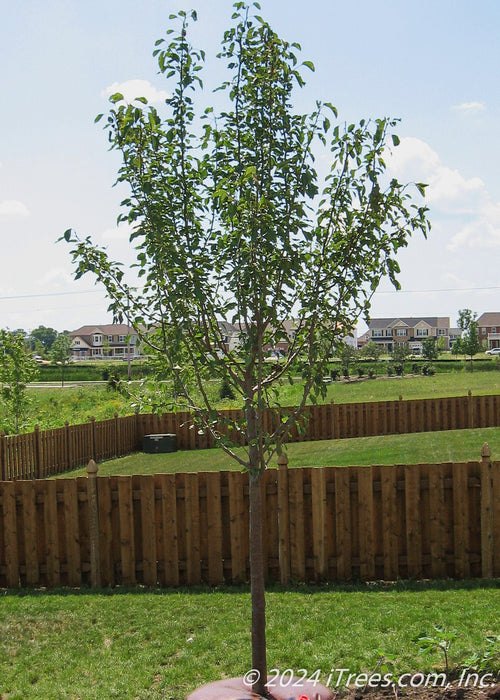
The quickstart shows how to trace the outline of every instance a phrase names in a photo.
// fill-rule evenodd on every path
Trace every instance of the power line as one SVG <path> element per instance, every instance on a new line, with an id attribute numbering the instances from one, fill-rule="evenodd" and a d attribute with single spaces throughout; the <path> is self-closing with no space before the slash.
<path id="1" fill-rule="evenodd" d="M 409 293 L 413 294 L 426 293 L 458 292 L 484 291 L 491 290 L 496 290 L 500 289 L 500 286 L 493 286 L 489 287 L 476 287 L 462 288 L 464 287 L 456 288 L 425 289 L 421 290 L 386 290 L 376 291 L 375 294 L 402 294 Z"/>
<path id="2" fill-rule="evenodd" d="M 1 296 L 0 300 L 15 300 L 20 299 L 41 298 L 46 297 L 65 296 L 74 295 L 93 294 L 104 293 L 100 290 L 86 290 L 88 291 L 69 292 L 65 292 L 43 293 L 23 295 Z"/>

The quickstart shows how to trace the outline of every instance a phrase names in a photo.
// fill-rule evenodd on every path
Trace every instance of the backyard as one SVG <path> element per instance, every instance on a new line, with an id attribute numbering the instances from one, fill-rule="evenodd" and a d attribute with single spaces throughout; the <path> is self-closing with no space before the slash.
<path id="1" fill-rule="evenodd" d="M 106 700 L 110 698 L 182 700 L 200 684 L 248 672 L 251 664 L 249 651 L 250 601 L 247 588 L 236 587 L 227 589 L 135 590 L 104 591 L 95 593 L 71 591 L 3 593 L 0 608 L 0 696 L 4 700 L 23 700 L 27 698 L 78 698 L 82 700 Z M 500 605 L 500 590 L 496 582 L 439 582 L 431 583 L 409 583 L 338 586 L 271 587 L 267 593 L 269 670 L 277 668 L 286 680 L 286 669 L 305 670 L 333 690 L 346 691 L 339 669 L 348 669 L 350 674 L 391 673 L 395 682 L 401 674 L 444 671 L 444 656 L 439 649 L 424 657 L 414 639 L 423 633 L 434 634 L 433 624 L 441 625 L 447 633 L 457 632 L 448 652 L 455 679 L 462 664 L 474 666 L 474 654 L 488 651 L 488 636 L 500 634 L 496 612 Z M 498 672 L 499 655 L 490 661 L 490 671 Z M 403 697 L 404 688 L 400 687 L 398 696 L 391 689 L 391 698 Z M 446 697 L 465 697 L 452 695 L 448 690 Z"/>
<path id="2" fill-rule="evenodd" d="M 154 589 L 120 587 L 95 591 L 66 589 L 47 591 L 25 589 L 0 592 L 0 700 L 42 697 L 92 699 L 122 698 L 184 700 L 187 694 L 204 683 L 250 671 L 250 595 L 246 585 L 225 587 L 158 588 Z M 445 635 L 449 642 L 450 679 L 456 681 L 467 666 L 497 675 L 500 669 L 500 631 L 496 614 L 500 604 L 500 581 L 472 579 L 458 582 L 450 580 L 308 585 L 296 583 L 286 587 L 271 583 L 267 591 L 269 670 L 287 681 L 289 674 L 307 675 L 329 686 L 340 697 L 347 694 L 345 668 L 356 679 L 361 674 L 389 675 L 396 685 L 387 689 L 387 697 L 400 698 L 406 695 L 402 674 L 425 674 L 446 669 L 438 634 Z M 297 443 L 288 445 L 289 467 L 451 462 L 479 460 L 483 442 L 489 442 L 494 460 L 500 457 L 500 428 L 476 429 Z M 336 402 L 441 396 L 500 393 L 500 382 L 495 371 L 331 383 L 326 397 Z M 233 470 L 239 467 L 219 449 L 148 455 L 138 453 L 99 464 L 99 475 Z M 30 390 L 48 416 L 50 410 L 72 422 L 84 421 L 91 412 L 98 418 L 129 412 L 123 397 L 96 386 Z M 433 652 L 424 655 L 416 639 L 424 634 L 435 640 Z M 468 698 L 463 688 L 443 690 L 446 698 Z M 476 698 L 499 697 L 497 685 L 475 694 Z M 289 388 L 284 402 L 293 403 L 294 387 Z M 86 474 L 83 469 L 59 475 L 73 477 Z M 420 698 L 434 697 L 429 690 L 419 688 Z M 359 694 L 368 681 L 357 686 Z"/>

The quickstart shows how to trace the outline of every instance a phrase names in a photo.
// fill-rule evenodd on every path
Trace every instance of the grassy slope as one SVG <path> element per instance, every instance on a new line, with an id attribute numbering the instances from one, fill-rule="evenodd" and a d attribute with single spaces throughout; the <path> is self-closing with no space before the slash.
<path id="1" fill-rule="evenodd" d="M 0 611 L 0 697 L 15 700 L 35 698 L 78 698 L 82 700 L 145 699 L 184 700 L 188 692 L 205 683 L 242 674 L 250 668 L 250 599 L 246 589 L 209 591 L 205 589 L 185 591 L 94 593 L 9 594 L 2 596 Z M 480 583 L 439 583 L 389 586 L 326 587 L 272 590 L 267 593 L 269 669 L 321 670 L 320 681 L 327 683 L 331 669 L 348 668 L 352 673 L 375 670 L 379 652 L 395 657 L 395 673 L 425 672 L 434 667 L 443 668 L 443 659 L 438 653 L 422 658 L 413 639 L 423 631 L 430 633 L 435 622 L 459 634 L 449 653 L 452 666 L 462 662 L 476 649 L 484 648 L 486 634 L 500 634 L 498 620 L 490 614 L 500 606 L 499 582 L 492 582 L 487 589 Z M 336 683 L 334 674 L 329 687 Z"/>
<path id="2" fill-rule="evenodd" d="M 479 460 L 483 443 L 489 442 L 493 459 L 500 459 L 500 428 L 481 429 L 425 433 L 311 442 L 290 444 L 287 449 L 290 467 L 348 466 L 353 465 L 424 463 Z M 104 476 L 115 474 L 142 474 L 228 470 L 240 468 L 238 464 L 219 449 L 192 451 L 182 451 L 166 454 L 147 454 L 137 453 L 99 464 L 99 475 Z M 86 473 L 84 468 L 60 476 L 82 476 Z M 270 466 L 276 466 L 275 458 Z"/>

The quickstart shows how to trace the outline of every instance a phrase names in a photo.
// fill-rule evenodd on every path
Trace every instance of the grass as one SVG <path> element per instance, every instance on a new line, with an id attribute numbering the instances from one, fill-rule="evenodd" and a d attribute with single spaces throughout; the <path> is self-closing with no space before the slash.
<path id="1" fill-rule="evenodd" d="M 334 382 L 326 386 L 326 395 L 322 402 L 333 400 L 339 403 L 363 401 L 397 400 L 401 394 L 404 399 L 425 398 L 432 396 L 447 396 L 466 395 L 469 389 L 476 395 L 500 394 L 500 370 L 466 372 L 462 370 L 437 374 L 432 377 L 412 376 L 356 380 Z M 22 428 L 23 432 L 32 431 L 36 424 L 45 429 L 60 427 L 67 421 L 71 424 L 88 422 L 92 416 L 99 420 L 111 419 L 116 412 L 119 416 L 130 415 L 135 410 L 132 406 L 138 397 L 128 398 L 117 392 L 108 391 L 105 385 L 66 385 L 63 389 L 59 386 L 29 388 L 28 393 L 30 401 L 30 410 Z M 296 405 L 300 398 L 301 387 L 298 381 L 292 385 L 285 383 L 280 387 L 280 400 L 283 405 Z M 208 383 L 209 393 L 219 408 L 241 408 L 241 401 L 218 401 L 219 382 Z M 10 433 L 13 427 L 5 408 L 0 401 L 0 429 Z M 137 394 L 138 384 L 133 384 L 132 389 Z"/>
<path id="2" fill-rule="evenodd" d="M 250 597 L 245 587 L 223 590 L 193 590 L 98 592 L 9 593 L 2 595 L 0 609 L 0 697 L 6 700 L 45 698 L 107 700 L 111 698 L 181 700 L 196 687 L 215 680 L 241 675 L 250 668 Z M 354 673 L 374 671 L 379 652 L 395 658 L 395 674 L 443 668 L 442 657 L 437 654 L 422 658 L 413 639 L 422 632 L 431 632 L 434 623 L 459 633 L 449 653 L 453 666 L 465 661 L 474 650 L 484 648 L 486 634 L 500 634 L 498 619 L 491 613 L 500 607 L 500 583 L 467 582 L 459 583 L 408 584 L 274 588 L 267 592 L 269 669 L 307 669 L 310 674 L 320 668 L 320 681 L 327 683 L 332 669 L 347 668 Z M 330 680 L 330 688 L 337 682 L 335 673 Z"/>
<path id="3" fill-rule="evenodd" d="M 297 443 L 290 444 L 287 449 L 290 467 L 320 466 L 339 466 L 383 464 L 427 463 L 480 460 L 481 448 L 485 441 L 490 445 L 493 459 L 500 459 L 500 428 L 476 429 L 422 433 Z M 239 465 L 220 449 L 182 451 L 164 454 L 148 454 L 138 453 L 100 463 L 99 474 L 105 476 L 116 474 L 142 474 L 209 471 L 240 469 Z M 59 476 L 66 477 L 86 475 L 85 467 Z M 276 457 L 270 466 L 277 466 Z"/>

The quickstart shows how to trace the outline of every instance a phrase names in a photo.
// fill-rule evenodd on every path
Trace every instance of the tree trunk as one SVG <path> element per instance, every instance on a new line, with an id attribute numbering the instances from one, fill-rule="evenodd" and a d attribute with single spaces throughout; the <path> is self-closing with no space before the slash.
<path id="1" fill-rule="evenodd" d="M 249 483 L 250 516 L 249 525 L 251 597 L 252 617 L 251 639 L 252 649 L 252 668 L 258 672 L 252 688 L 253 692 L 266 696 L 267 692 L 265 686 L 267 680 L 265 600 L 264 571 L 262 545 L 262 506 L 261 473 L 250 474 Z"/>

